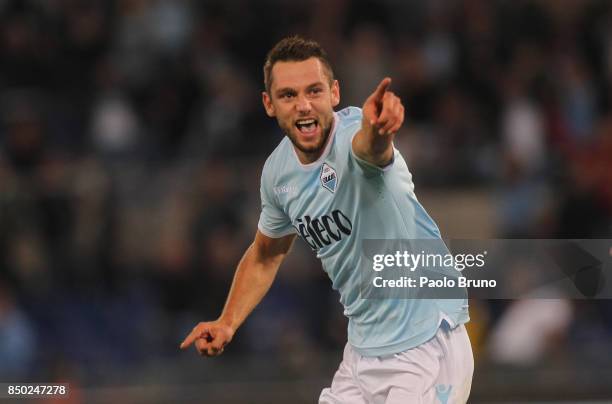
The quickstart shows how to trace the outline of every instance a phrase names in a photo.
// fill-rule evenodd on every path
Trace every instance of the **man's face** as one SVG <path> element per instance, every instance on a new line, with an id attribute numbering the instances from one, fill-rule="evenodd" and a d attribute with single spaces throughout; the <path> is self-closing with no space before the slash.
<path id="1" fill-rule="evenodd" d="M 301 159 L 309 161 L 313 161 L 320 156 L 330 133 L 333 122 L 333 108 L 339 104 L 339 88 L 337 80 L 331 84 L 325 67 L 318 58 L 313 57 L 304 61 L 276 62 L 272 68 L 270 93 L 263 92 L 263 101 L 267 114 L 271 117 L 276 117 L 280 127 L 290 139 L 296 148 Z"/>

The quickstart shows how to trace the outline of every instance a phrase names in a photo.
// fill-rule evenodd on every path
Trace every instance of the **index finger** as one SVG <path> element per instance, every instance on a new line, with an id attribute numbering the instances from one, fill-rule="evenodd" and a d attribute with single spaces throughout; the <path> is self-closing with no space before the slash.
<path id="1" fill-rule="evenodd" d="M 195 341 L 202 336 L 203 332 L 197 329 L 194 329 L 184 340 L 180 345 L 180 349 L 184 349 L 188 347 Z"/>
<path id="2" fill-rule="evenodd" d="M 384 95 L 391 83 L 391 78 L 387 77 L 385 77 L 379 84 L 373 93 L 372 96 L 375 100 L 380 101 L 381 101 Z"/>

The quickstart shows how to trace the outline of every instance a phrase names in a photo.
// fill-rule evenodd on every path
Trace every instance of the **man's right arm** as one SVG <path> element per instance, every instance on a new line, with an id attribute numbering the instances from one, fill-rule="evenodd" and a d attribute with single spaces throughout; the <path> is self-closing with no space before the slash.
<path id="1" fill-rule="evenodd" d="M 294 234 L 278 238 L 271 238 L 265 235 L 258 230 L 254 241 L 246 251 L 238 265 L 226 303 L 221 316 L 215 321 L 198 323 L 181 344 L 180 348 L 184 349 L 195 343 L 197 349 L 203 356 L 215 356 L 222 353 L 224 346 L 230 342 L 235 332 L 265 295 L 269 289 L 277 273 L 279 267 L 295 239 Z"/>

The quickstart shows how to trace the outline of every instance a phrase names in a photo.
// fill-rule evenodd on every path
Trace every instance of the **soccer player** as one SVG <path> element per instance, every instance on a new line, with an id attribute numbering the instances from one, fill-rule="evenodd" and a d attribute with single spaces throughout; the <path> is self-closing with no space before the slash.
<path id="1" fill-rule="evenodd" d="M 404 119 L 404 108 L 399 98 L 388 90 L 392 79 L 385 77 L 364 103 L 362 109 L 350 107 L 334 113 L 340 99 L 340 89 L 325 52 L 316 42 L 298 37 L 282 39 L 268 54 L 264 67 L 265 90 L 262 95 L 266 114 L 275 118 L 286 136 L 265 162 L 261 179 L 261 213 L 255 238 L 238 265 L 224 309 L 218 320 L 198 323 L 181 344 L 183 349 L 193 344 L 202 356 L 220 355 L 239 327 L 268 291 L 297 234 L 316 252 L 332 282 L 332 287 L 339 291 L 345 314 L 349 318 L 348 339 L 342 361 L 329 387 L 321 392 L 319 403 L 444 403 L 465 403 L 469 395 L 473 370 L 473 355 L 464 324 L 469 319 L 466 299 L 363 299 L 359 291 L 361 250 L 360 241 L 366 239 L 440 239 L 438 227 L 416 199 L 411 175 L 402 156 L 393 146 L 393 140 Z"/>

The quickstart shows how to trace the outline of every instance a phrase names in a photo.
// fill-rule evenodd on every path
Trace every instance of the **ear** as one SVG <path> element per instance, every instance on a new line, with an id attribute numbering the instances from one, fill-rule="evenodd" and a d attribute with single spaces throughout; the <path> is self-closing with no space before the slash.
<path id="1" fill-rule="evenodd" d="M 262 92 L 262 100 L 266 113 L 269 117 L 275 117 L 275 110 L 270 97 L 266 91 Z"/>
<path id="2" fill-rule="evenodd" d="M 340 100 L 340 93 L 339 84 L 338 80 L 334 80 L 331 87 L 331 95 L 332 107 L 336 107 L 339 104 Z"/>

